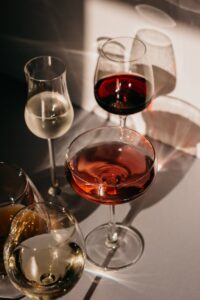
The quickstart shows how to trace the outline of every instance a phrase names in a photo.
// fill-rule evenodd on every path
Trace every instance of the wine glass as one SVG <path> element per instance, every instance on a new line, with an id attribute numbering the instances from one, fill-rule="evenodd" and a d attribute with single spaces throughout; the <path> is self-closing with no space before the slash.
<path id="1" fill-rule="evenodd" d="M 85 256 L 84 247 L 84 241 L 78 224 L 75 218 L 63 207 L 51 202 L 39 202 L 22 209 L 18 212 L 12 222 L 10 232 L 4 248 L 4 261 L 6 270 L 11 281 L 17 289 L 27 296 L 33 299 L 55 299 L 64 295 L 70 291 L 76 284 L 80 278 L 84 269 Z"/>
<path id="2" fill-rule="evenodd" d="M 145 43 L 148 53 L 148 55 L 152 65 L 154 78 L 154 98 L 171 93 L 174 89 L 176 85 L 176 65 L 175 54 L 172 42 L 169 36 L 163 32 L 153 29 L 142 28 L 136 32 L 136 37 Z"/>
<path id="3" fill-rule="evenodd" d="M 72 124 L 74 116 L 74 113 L 68 92 L 66 81 L 66 71 L 65 64 L 58 58 L 50 56 L 40 56 L 32 59 L 27 62 L 24 69 L 26 78 L 28 85 L 28 100 L 25 107 L 25 121 L 30 131 L 38 137 L 48 140 L 48 144 L 50 161 L 51 181 L 51 185 L 48 191 L 49 194 L 53 196 L 60 194 L 61 190 L 59 186 L 59 183 L 56 177 L 55 168 L 55 160 L 52 139 L 58 138 L 63 135 L 68 131 Z"/>
<path id="4" fill-rule="evenodd" d="M 147 107 L 151 100 L 153 95 L 153 73 L 151 64 L 149 62 L 145 44 L 140 40 L 135 38 L 123 36 L 109 39 L 105 42 L 99 50 L 99 55 L 96 67 L 94 79 L 94 93 L 97 103 L 105 110 L 110 113 L 115 114 L 120 116 L 120 126 L 125 127 L 126 125 L 126 120 L 127 116 L 141 111 Z"/>
<path id="5" fill-rule="evenodd" d="M 31 182 L 30 179 L 23 169 L 17 166 L 4 162 L 0 162 L 0 297 L 14 299 L 18 298 L 20 295 L 18 291 L 13 287 L 8 278 L 6 272 L 3 261 L 3 249 L 7 236 L 9 232 L 11 222 L 15 214 L 22 208 L 29 205 L 35 201 L 39 199 L 38 193 L 36 189 Z"/>
<path id="6" fill-rule="evenodd" d="M 70 183 L 75 192 L 85 199 L 96 203 L 108 205 L 110 210 L 110 218 L 108 224 L 104 224 L 96 228 L 87 235 L 86 240 L 86 251 L 88 259 L 96 265 L 108 269 L 119 269 L 130 265 L 138 260 L 143 251 L 143 240 L 140 234 L 134 229 L 115 222 L 115 205 L 122 204 L 128 202 L 138 197 L 145 192 L 152 182 L 155 174 L 155 152 L 153 146 L 147 138 L 133 130 L 125 127 L 112 127 L 108 126 L 99 128 L 92 129 L 81 134 L 72 141 L 67 150 L 66 157 L 66 178 Z"/>

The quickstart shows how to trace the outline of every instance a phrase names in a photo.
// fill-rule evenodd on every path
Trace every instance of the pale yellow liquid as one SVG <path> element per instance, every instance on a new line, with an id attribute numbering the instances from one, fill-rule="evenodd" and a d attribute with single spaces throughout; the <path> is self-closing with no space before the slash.
<path id="1" fill-rule="evenodd" d="M 34 96 L 29 99 L 25 108 L 25 120 L 28 127 L 31 132 L 37 136 L 41 138 L 48 139 L 52 139 L 57 138 L 63 135 L 68 131 L 72 124 L 74 115 L 73 109 L 70 100 L 61 95 L 60 93 L 48 92 L 43 92 L 38 94 Z"/>

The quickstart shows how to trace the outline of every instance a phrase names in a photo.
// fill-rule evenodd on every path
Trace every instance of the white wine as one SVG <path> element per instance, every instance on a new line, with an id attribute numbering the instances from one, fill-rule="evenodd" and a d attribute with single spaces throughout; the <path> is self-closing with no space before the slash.
<path id="1" fill-rule="evenodd" d="M 56 92 L 45 91 L 35 95 L 29 99 L 25 108 L 25 121 L 28 127 L 32 133 L 41 138 L 48 139 L 52 139 L 60 137 L 68 131 L 73 121 L 74 115 L 73 109 L 70 101 L 62 95 Z"/>
<path id="2" fill-rule="evenodd" d="M 49 299 L 54 299 L 62 296 L 72 289 L 79 279 L 83 271 L 84 265 L 84 253 L 77 243 L 72 240 L 66 242 L 65 237 L 62 238 L 63 230 L 58 231 L 55 236 L 55 231 L 51 231 L 50 233 L 46 233 L 29 238 L 20 244 L 13 250 L 13 244 L 8 244 L 7 251 L 7 271 L 9 276 L 15 287 L 30 298 L 39 299 L 42 297 L 46 297 Z M 57 235 L 60 235 L 62 242 L 58 244 Z"/>
<path id="3" fill-rule="evenodd" d="M 6 272 L 4 268 L 3 257 L 3 250 L 5 242 L 9 233 L 10 225 L 12 221 L 13 218 L 18 211 L 24 207 L 24 205 L 20 204 L 9 204 L 11 205 L 0 206 L 0 274 L 6 274 Z"/>

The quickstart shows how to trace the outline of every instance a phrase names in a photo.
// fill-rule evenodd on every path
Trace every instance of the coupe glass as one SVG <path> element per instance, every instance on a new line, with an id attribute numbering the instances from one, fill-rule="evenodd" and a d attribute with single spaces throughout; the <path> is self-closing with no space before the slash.
<path id="1" fill-rule="evenodd" d="M 10 232 L 4 248 L 4 261 L 6 270 L 11 281 L 17 289 L 27 296 L 33 299 L 55 299 L 64 295 L 70 291 L 76 284 L 80 278 L 84 269 L 85 256 L 84 247 L 84 241 L 80 229 L 76 220 L 64 207 L 55 204 L 51 202 L 45 203 L 38 202 L 19 211 L 14 218 L 12 222 Z"/>
<path id="2" fill-rule="evenodd" d="M 67 132 L 71 126 L 73 121 L 74 113 L 68 92 L 66 81 L 66 71 L 65 64 L 58 58 L 50 56 L 39 56 L 41 57 L 36 57 L 27 62 L 24 69 L 26 78 L 28 85 L 28 100 L 25 107 L 25 121 L 31 132 L 40 138 L 47 139 L 48 143 L 50 160 L 51 182 L 51 185 L 48 191 L 50 195 L 54 196 L 60 193 L 61 191 L 55 172 L 55 160 L 52 139 L 59 138 Z"/>
<path id="3" fill-rule="evenodd" d="M 143 239 L 137 231 L 132 228 L 115 222 L 115 205 L 122 204 L 131 201 L 145 192 L 152 182 L 155 174 L 155 152 L 153 147 L 149 140 L 142 135 L 131 129 L 124 127 L 102 127 L 89 130 L 83 133 L 73 140 L 67 150 L 66 159 L 66 177 L 75 191 L 82 197 L 87 200 L 101 204 L 108 205 L 110 210 L 110 218 L 109 222 L 98 227 L 88 234 L 86 238 L 86 251 L 88 259 L 98 266 L 107 269 L 118 269 L 128 266 L 137 261 L 143 251 Z"/>
<path id="4" fill-rule="evenodd" d="M 9 232 L 11 222 L 14 216 L 19 210 L 25 206 L 29 205 L 38 199 L 37 197 L 36 190 L 26 173 L 20 167 L 12 165 L 8 163 L 4 162 L 0 162 L 0 298 L 15 299 L 19 297 L 19 292 L 13 287 L 8 278 L 6 272 L 3 261 L 3 248 L 7 237 Z"/>
<path id="5" fill-rule="evenodd" d="M 94 93 L 97 103 L 105 110 L 110 113 L 115 114 L 120 116 L 120 125 L 125 128 L 127 116 L 144 110 L 152 99 L 154 87 L 152 66 L 149 62 L 145 44 L 138 39 L 130 37 L 116 37 L 118 38 L 108 39 L 99 50 L 99 55 L 96 67 L 94 79 Z"/>

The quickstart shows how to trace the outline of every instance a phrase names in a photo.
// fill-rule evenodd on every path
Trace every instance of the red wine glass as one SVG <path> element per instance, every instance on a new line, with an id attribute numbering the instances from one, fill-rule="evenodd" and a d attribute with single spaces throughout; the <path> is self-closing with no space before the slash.
<path id="1" fill-rule="evenodd" d="M 96 265 L 108 269 L 119 269 L 130 265 L 138 260 L 143 251 L 143 240 L 140 234 L 132 228 L 115 222 L 115 209 L 116 205 L 125 203 L 133 200 L 145 192 L 152 182 L 155 174 L 155 152 L 153 146 L 147 138 L 135 131 L 125 127 L 115 126 L 113 127 L 104 127 L 92 129 L 81 134 L 73 140 L 67 150 L 65 167 L 66 169 L 66 177 L 77 194 L 87 200 L 101 204 L 108 205 L 110 210 L 110 218 L 109 222 L 96 228 L 89 233 L 86 238 L 86 251 L 88 259 Z"/>
<path id="2" fill-rule="evenodd" d="M 115 114 L 120 116 L 120 127 L 126 127 L 126 120 L 127 116 L 144 110 L 150 102 L 153 96 L 154 84 L 152 67 L 148 60 L 148 56 L 145 44 L 137 38 L 127 37 L 116 37 L 118 38 L 109 39 L 103 44 L 100 50 L 94 77 L 94 93 L 97 103 L 105 110 L 110 113 Z"/>

